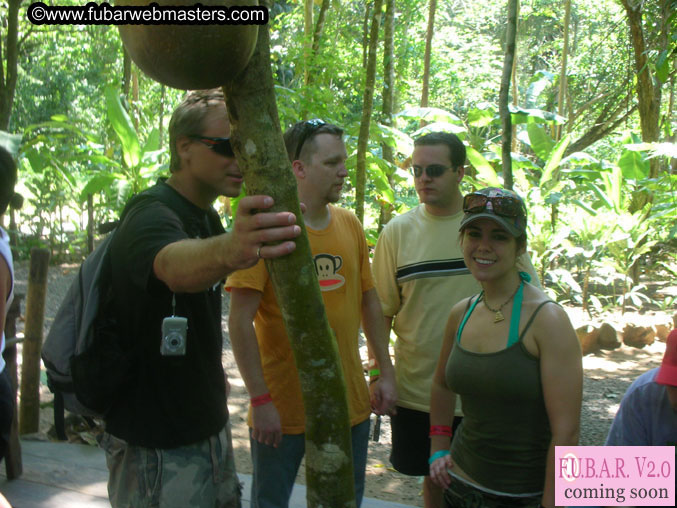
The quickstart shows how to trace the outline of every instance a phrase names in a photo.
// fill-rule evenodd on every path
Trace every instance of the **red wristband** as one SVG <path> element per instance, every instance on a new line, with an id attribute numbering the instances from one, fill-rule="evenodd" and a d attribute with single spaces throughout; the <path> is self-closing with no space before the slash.
<path id="1" fill-rule="evenodd" d="M 431 425 L 430 432 L 429 436 L 445 436 L 452 437 L 452 430 L 451 426 L 442 425 L 442 426 L 435 425 Z"/>
<path id="2" fill-rule="evenodd" d="M 269 392 L 264 394 L 256 397 L 251 398 L 250 400 L 252 407 L 256 407 L 264 405 L 268 403 L 272 402 L 272 398 Z"/>

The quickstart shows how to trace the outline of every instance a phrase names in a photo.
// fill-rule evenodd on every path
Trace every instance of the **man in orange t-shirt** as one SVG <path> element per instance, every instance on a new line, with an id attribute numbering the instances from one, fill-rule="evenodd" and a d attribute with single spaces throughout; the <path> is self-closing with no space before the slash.
<path id="1" fill-rule="evenodd" d="M 363 493 L 371 409 L 383 415 L 392 408 L 396 400 L 394 372 L 388 353 L 388 340 L 381 308 L 370 269 L 368 249 L 361 224 L 353 213 L 332 205 L 339 200 L 347 172 L 345 166 L 347 155 L 340 128 L 317 120 L 297 123 L 285 135 L 285 141 L 298 186 L 300 200 L 305 204 L 304 220 L 329 322 L 335 334 L 346 383 L 351 427 L 356 499 L 359 508 Z M 252 505 L 261 508 L 286 508 L 305 449 L 305 415 L 298 373 L 269 275 L 262 260 L 255 267 L 237 272 L 227 279 L 226 287 L 231 291 L 229 328 L 234 354 L 252 401 L 248 419 L 253 467 Z M 378 381 L 368 388 L 363 373 L 358 344 L 360 322 L 372 352 L 378 359 L 381 373 Z"/>

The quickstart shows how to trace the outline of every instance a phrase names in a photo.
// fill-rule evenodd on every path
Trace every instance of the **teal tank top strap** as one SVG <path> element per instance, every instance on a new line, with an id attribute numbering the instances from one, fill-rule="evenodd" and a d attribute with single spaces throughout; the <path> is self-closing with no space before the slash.
<path id="1" fill-rule="evenodd" d="M 458 329 L 456 341 L 460 344 L 460 339 L 462 331 L 466 323 L 473 311 L 479 301 L 480 301 L 483 294 L 482 290 L 471 306 L 472 297 L 470 298 L 466 312 Z"/>
<path id="2" fill-rule="evenodd" d="M 513 303 L 511 319 L 507 344 L 506 348 L 508 348 L 519 341 L 519 333 L 520 317 L 522 306 L 523 298 L 524 280 L 522 280 L 514 298 Z"/>

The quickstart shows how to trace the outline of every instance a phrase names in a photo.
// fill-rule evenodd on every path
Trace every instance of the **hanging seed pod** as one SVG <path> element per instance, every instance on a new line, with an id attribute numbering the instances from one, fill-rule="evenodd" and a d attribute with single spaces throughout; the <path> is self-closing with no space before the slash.
<path id="1" fill-rule="evenodd" d="M 247 65 L 255 47 L 258 33 L 258 24 L 242 25 L 196 24 L 194 25 L 140 24 L 118 26 L 123 43 L 136 65 L 147 75 L 163 84 L 176 88 L 188 90 L 214 88 L 226 84 L 241 72 Z M 258 0 L 201 0 L 201 6 L 249 7 L 258 5 Z M 176 6 L 183 7 L 194 6 L 195 1 L 185 0 L 152 0 L 161 7 Z M 116 0 L 116 6 L 145 6 L 150 4 L 151 0 Z"/>

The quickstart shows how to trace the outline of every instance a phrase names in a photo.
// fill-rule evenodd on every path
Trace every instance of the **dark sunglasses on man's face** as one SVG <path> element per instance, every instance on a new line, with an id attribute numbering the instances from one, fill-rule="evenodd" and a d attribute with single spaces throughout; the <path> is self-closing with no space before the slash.
<path id="1" fill-rule="evenodd" d="M 412 171 L 415 177 L 417 178 L 421 177 L 424 171 L 425 171 L 429 178 L 435 178 L 440 176 L 447 170 L 451 167 L 438 164 L 432 164 L 424 168 L 420 166 L 416 165 L 412 166 Z"/>
<path id="2" fill-rule="evenodd" d="M 523 215 L 522 203 L 518 199 L 508 196 L 499 196 L 491 197 L 481 194 L 473 193 L 465 196 L 463 203 L 463 211 L 466 213 L 479 213 L 485 210 L 487 203 L 491 203 L 492 207 L 493 214 L 509 217 L 517 217 Z"/>
<path id="3" fill-rule="evenodd" d="M 195 135 L 189 135 L 188 137 L 197 141 L 207 146 L 216 153 L 225 157 L 233 157 L 235 156 L 230 143 L 230 138 L 214 137 Z"/>
<path id="4" fill-rule="evenodd" d="M 322 126 L 323 126 L 327 123 L 320 119 L 310 119 L 312 120 L 305 121 L 302 126 L 302 130 L 296 150 L 294 160 L 298 160 L 299 156 L 304 145 L 306 141 L 312 137 Z"/>

